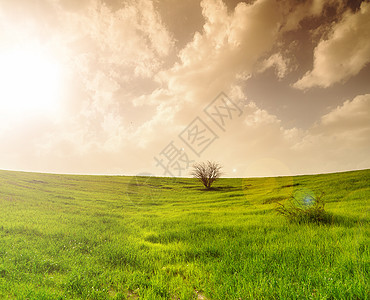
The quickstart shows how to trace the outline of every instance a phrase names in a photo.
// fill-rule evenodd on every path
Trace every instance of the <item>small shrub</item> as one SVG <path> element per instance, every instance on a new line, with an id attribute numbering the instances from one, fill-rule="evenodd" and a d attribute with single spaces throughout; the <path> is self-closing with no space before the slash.
<path id="1" fill-rule="evenodd" d="M 193 169 L 191 175 L 201 181 L 204 186 L 208 189 L 210 189 L 213 182 L 217 180 L 222 174 L 221 170 L 222 166 L 216 162 L 207 161 L 207 162 L 196 163 L 193 165 Z"/>
<path id="2" fill-rule="evenodd" d="M 301 198 L 291 197 L 285 204 L 277 203 L 277 207 L 275 209 L 278 214 L 282 215 L 287 218 L 290 222 L 301 223 L 328 223 L 332 222 L 332 216 L 329 212 L 325 211 L 325 202 L 323 199 L 323 194 L 319 195 L 321 196 L 315 198 L 312 196 L 307 195 Z"/>

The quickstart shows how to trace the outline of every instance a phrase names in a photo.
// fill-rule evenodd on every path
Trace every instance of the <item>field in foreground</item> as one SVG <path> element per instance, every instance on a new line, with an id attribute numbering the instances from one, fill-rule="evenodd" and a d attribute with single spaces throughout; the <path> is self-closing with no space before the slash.
<path id="1" fill-rule="evenodd" d="M 0 299 L 23 299 L 265 299 L 367 299 L 369 290 L 369 228 L 370 170 L 310 176 L 245 179 L 222 179 L 216 182 L 212 191 L 205 191 L 195 179 L 150 178 L 145 177 L 73 176 L 0 171 Z M 273 210 L 276 203 L 292 195 L 318 195 L 325 191 L 326 208 L 335 216 L 330 225 L 290 224 Z"/>

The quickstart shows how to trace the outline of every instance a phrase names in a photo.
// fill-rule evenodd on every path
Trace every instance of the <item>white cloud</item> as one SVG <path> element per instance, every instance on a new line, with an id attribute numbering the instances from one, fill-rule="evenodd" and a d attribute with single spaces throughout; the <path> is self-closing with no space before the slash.
<path id="1" fill-rule="evenodd" d="M 267 59 L 265 59 L 261 64 L 261 68 L 260 66 L 259 72 L 263 72 L 268 69 L 272 67 L 274 67 L 276 71 L 275 71 L 278 78 L 281 79 L 285 77 L 285 76 L 289 71 L 289 66 L 288 68 L 289 63 L 289 59 L 285 58 L 279 53 L 276 53 L 272 55 Z"/>
<path id="2" fill-rule="evenodd" d="M 352 101 L 348 100 L 343 103 L 343 105 L 338 107 L 329 113 L 323 116 L 321 120 L 321 124 L 325 127 L 326 130 L 331 129 L 331 131 L 344 133 L 343 132 L 363 131 L 364 129 L 369 130 L 370 128 L 370 94 L 356 96 Z"/>
<path id="3" fill-rule="evenodd" d="M 88 53 L 92 54 L 91 61 L 92 67 L 108 67 L 114 70 L 119 70 L 118 74 L 120 77 L 122 70 L 119 68 L 125 68 L 124 72 L 129 72 L 131 77 L 134 75 L 141 77 L 150 77 L 160 68 L 163 63 L 163 58 L 167 56 L 173 48 L 174 42 L 170 34 L 153 5 L 152 1 L 146 0 L 128 2 L 120 9 L 113 11 L 104 4 L 97 0 L 94 0 L 83 13 L 79 12 L 63 12 L 68 22 L 65 26 L 66 30 L 65 32 L 68 39 L 74 38 L 72 46 L 76 52 L 75 55 L 85 55 Z"/>
<path id="4" fill-rule="evenodd" d="M 154 77 L 161 86 L 149 94 L 137 97 L 133 102 L 143 108 L 149 105 L 157 107 L 156 114 L 139 129 L 142 139 L 140 144 L 154 143 L 153 132 L 161 132 L 161 136 L 155 135 L 156 143 L 161 140 L 163 146 L 172 138 L 177 136 L 197 115 L 201 114 L 205 106 L 209 103 L 222 91 L 226 92 L 235 102 L 245 101 L 246 97 L 241 87 L 241 82 L 249 77 L 257 60 L 271 48 L 278 34 L 278 21 L 281 15 L 276 2 L 271 0 L 263 1 L 256 1 L 252 6 L 244 3 L 239 3 L 233 12 L 229 13 L 226 6 L 221 0 L 217 1 L 203 0 L 201 6 L 205 22 L 202 32 L 195 32 L 193 39 L 179 53 L 179 61 L 170 68 L 160 72 Z"/>
<path id="5" fill-rule="evenodd" d="M 370 62 L 370 2 L 362 2 L 360 10 L 355 13 L 347 12 L 341 21 L 333 27 L 332 32 L 327 40 L 322 40 L 315 49 L 314 54 L 314 65 L 313 70 L 308 72 L 299 80 L 293 85 L 295 88 L 302 89 L 310 88 L 315 86 L 328 87 L 335 83 L 344 81 L 357 74 Z"/>
<path id="6" fill-rule="evenodd" d="M 342 10 L 344 5 L 343 1 L 339 0 L 320 0 L 302 1 L 298 1 L 293 0 L 289 1 L 281 1 L 280 5 L 284 7 L 284 11 L 285 19 L 282 31 L 289 31 L 299 29 L 301 21 L 308 17 L 317 17 L 321 15 L 326 7 L 330 6 L 338 12 Z"/>
<path id="7" fill-rule="evenodd" d="M 347 100 L 343 104 L 322 117 L 320 123 L 313 127 L 307 138 L 311 143 L 330 143 L 337 146 L 336 152 L 340 152 L 344 155 L 350 155 L 350 152 L 355 151 L 365 150 L 365 154 L 370 148 L 370 94 L 360 95 L 351 100 Z M 349 153 L 345 154 L 347 150 Z"/>
<path id="8" fill-rule="evenodd" d="M 293 147 L 296 152 L 306 156 L 307 164 L 311 167 L 317 168 L 321 172 L 335 171 L 339 165 L 341 169 L 366 168 L 370 167 L 369 151 L 370 147 L 370 94 L 356 96 L 353 100 L 344 101 L 343 105 L 336 108 L 321 118 L 320 122 L 307 131 L 301 141 L 297 142 Z"/>
<path id="9" fill-rule="evenodd" d="M 231 167 L 238 166 L 236 173 L 231 173 L 230 169 L 228 175 L 247 176 L 264 175 L 268 174 L 277 175 L 304 174 L 341 171 L 355 169 L 364 169 L 370 167 L 369 151 L 370 147 L 370 94 L 356 96 L 353 100 L 347 100 L 343 104 L 321 117 L 320 121 L 307 130 L 296 128 L 288 128 L 284 127 L 278 117 L 259 107 L 252 102 L 245 106 L 243 118 L 234 120 L 226 132 L 206 155 L 217 160 L 222 159 L 223 164 Z"/>
<path id="10" fill-rule="evenodd" d="M 247 113 L 247 115 L 245 118 L 245 124 L 249 127 L 255 128 L 271 124 L 279 124 L 280 122 L 277 118 L 276 116 L 269 114 L 266 110 L 260 109 L 253 103 L 253 102 L 249 104 L 249 107 L 251 107 L 255 109 L 252 113 Z"/>
<path id="11" fill-rule="evenodd" d="M 281 12 L 277 3 L 272 0 L 259 0 L 251 4 L 239 3 L 233 12 L 228 12 L 226 5 L 221 0 L 215 1 L 205 0 L 201 2 L 202 12 L 205 22 L 202 32 L 195 32 L 193 39 L 178 53 L 179 61 L 172 67 L 159 73 L 156 77 L 157 82 L 161 85 L 156 91 L 137 100 L 138 103 L 158 103 L 163 101 L 163 105 L 178 106 L 178 113 L 175 117 L 177 124 L 186 125 L 194 117 L 194 112 L 199 112 L 222 91 L 235 96 L 234 101 L 245 100 L 246 96 L 238 86 L 252 74 L 254 67 L 258 60 L 270 50 L 279 35 L 279 21 L 281 17 Z"/>
<path id="12" fill-rule="evenodd" d="M 271 48 L 277 36 L 280 13 L 275 1 L 257 1 L 252 5 L 248 5 L 244 3 L 239 3 L 232 14 L 228 14 L 225 4 L 221 0 L 217 1 L 206 1 L 202 1 L 203 13 L 206 21 L 202 33 L 196 33 L 192 41 L 181 51 L 179 55 L 181 62 L 165 73 L 169 82 L 170 87 L 178 88 L 185 85 L 195 86 L 200 83 L 208 84 L 210 82 L 215 82 L 219 83 L 226 80 L 226 87 L 235 78 L 236 74 L 243 72 L 251 72 L 253 67 L 257 60 Z"/>

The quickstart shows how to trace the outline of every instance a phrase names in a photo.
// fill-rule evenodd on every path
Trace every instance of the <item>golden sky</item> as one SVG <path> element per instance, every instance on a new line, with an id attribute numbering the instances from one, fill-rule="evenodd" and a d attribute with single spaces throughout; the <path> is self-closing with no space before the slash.
<path id="1" fill-rule="evenodd" d="M 370 168 L 370 1 L 341 0 L 284 1 L 270 0 L 241 1 L 203 0 L 131 0 L 0 0 L 0 169 L 35 171 L 61 173 L 134 175 L 142 173 L 171 176 L 189 176 L 191 163 L 196 161 L 213 160 L 221 162 L 228 177 L 267 176 L 330 172 Z"/>

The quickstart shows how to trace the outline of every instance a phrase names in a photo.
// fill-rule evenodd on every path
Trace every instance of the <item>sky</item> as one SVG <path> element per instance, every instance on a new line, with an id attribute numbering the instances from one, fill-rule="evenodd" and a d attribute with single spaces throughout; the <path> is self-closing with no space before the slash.
<path id="1" fill-rule="evenodd" d="M 0 0 L 0 169 L 58 173 L 177 176 L 189 176 L 193 162 L 212 160 L 221 163 L 226 177 L 273 176 L 335 172 L 370 168 L 370 1 L 320 0 L 302 1 L 252 0 L 248 1 L 226 0 L 78 0 Z"/>

